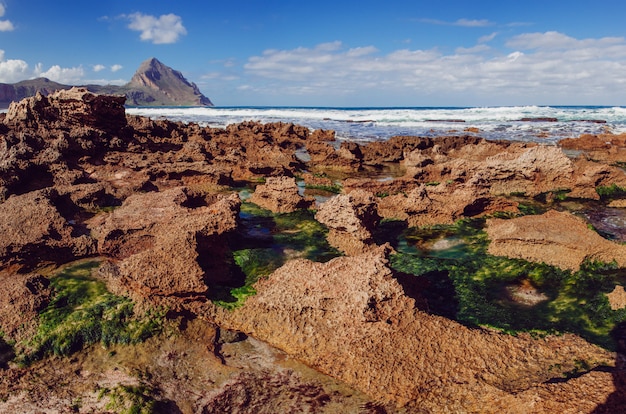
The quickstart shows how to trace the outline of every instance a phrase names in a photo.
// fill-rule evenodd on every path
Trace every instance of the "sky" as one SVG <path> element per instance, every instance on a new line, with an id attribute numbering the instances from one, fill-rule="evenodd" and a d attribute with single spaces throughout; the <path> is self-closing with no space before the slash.
<path id="1" fill-rule="evenodd" d="M 65 84 L 125 84 L 144 60 L 154 57 L 178 70 L 218 106 L 321 106 L 342 107 L 570 105 L 626 105 L 626 0 L 525 0 L 440 0 L 386 1 L 215 0 L 99 0 L 0 0 L 0 83 L 10 83 L 41 76 Z"/>

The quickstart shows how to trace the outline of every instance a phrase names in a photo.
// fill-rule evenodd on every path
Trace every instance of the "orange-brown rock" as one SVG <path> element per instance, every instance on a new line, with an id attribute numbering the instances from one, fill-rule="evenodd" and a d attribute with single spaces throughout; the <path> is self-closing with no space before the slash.
<path id="1" fill-rule="evenodd" d="M 361 190 L 356 190 L 346 194 L 340 194 L 323 203 L 316 214 L 315 219 L 328 227 L 330 231 L 327 237 L 329 243 L 349 255 L 357 254 L 369 249 L 373 242 L 372 232 L 380 220 L 377 210 L 375 197 L 371 193 Z"/>
<path id="2" fill-rule="evenodd" d="M 342 142 L 338 148 L 332 144 L 321 140 L 307 140 L 306 145 L 306 150 L 310 157 L 309 165 L 314 169 L 331 170 L 336 170 L 350 172 L 359 171 L 362 167 L 362 157 L 361 148 L 358 144 L 349 142 Z"/>
<path id="3" fill-rule="evenodd" d="M 2 333 L 0 339 L 19 341 L 32 337 L 36 331 L 38 324 L 38 313 L 48 304 L 51 293 L 48 279 L 38 274 L 26 274 L 13 272 L 9 270 L 2 270 L 0 274 L 0 329 Z"/>
<path id="4" fill-rule="evenodd" d="M 237 227 L 240 200 L 236 194 L 208 201 L 191 198 L 182 188 L 175 188 L 164 192 L 130 196 L 119 209 L 89 224 L 98 241 L 101 253 L 123 260 L 112 261 L 101 267 L 100 275 L 106 279 L 110 288 L 119 293 L 158 303 L 166 297 L 184 299 L 206 295 L 213 283 L 228 281 L 230 276 L 227 257 L 230 252 L 226 235 Z"/>
<path id="5" fill-rule="evenodd" d="M 488 219 L 486 231 L 491 241 L 488 248 L 490 254 L 547 263 L 564 269 L 577 270 L 585 260 L 608 262 L 615 260 L 620 267 L 626 267 L 626 246 L 606 240 L 588 227 L 585 221 L 569 213 L 550 210 L 546 214 L 526 216 L 508 220 L 502 219 Z"/>
<path id="6" fill-rule="evenodd" d="M 247 333 L 272 344 L 321 371 L 343 380 L 379 400 L 392 402 L 413 412 L 551 412 L 542 408 L 545 404 L 550 407 L 577 407 L 572 398 L 581 399 L 568 384 L 562 386 L 557 383 L 553 387 L 567 396 L 564 400 L 555 401 L 547 383 L 571 369 L 575 360 L 587 361 L 592 365 L 611 363 L 612 355 L 572 335 L 534 339 L 527 335 L 512 336 L 481 329 L 471 329 L 445 318 L 428 314 L 416 308 L 414 300 L 407 295 L 389 267 L 387 245 L 358 256 L 338 258 L 324 264 L 301 259 L 289 262 L 269 277 L 255 284 L 257 295 L 248 299 L 243 307 L 232 312 L 217 312 L 218 323 Z M 589 408 L 601 403 L 612 389 L 610 373 L 601 374 L 600 382 L 585 381 L 585 386 L 589 386 L 584 403 Z"/>
<path id="7" fill-rule="evenodd" d="M 125 98 L 93 94 L 85 88 L 73 88 L 69 90 L 59 90 L 48 96 L 40 94 L 20 101 L 11 103 L 7 112 L 4 122 L 7 126 L 14 128 L 51 129 L 91 128 L 111 133 L 118 133 L 126 124 L 126 119 L 124 106 Z"/>
<path id="8" fill-rule="evenodd" d="M 483 189 L 465 185 L 447 184 L 443 183 L 435 185 L 422 185 L 410 191 L 406 194 L 401 193 L 378 199 L 378 209 L 381 215 L 386 218 L 406 220 L 409 226 L 422 226 L 446 223 L 450 224 L 462 218 L 479 216 L 499 211 L 517 211 L 517 203 L 493 196 L 489 192 Z"/>
<path id="9" fill-rule="evenodd" d="M 17 265 L 30 269 L 50 263 L 61 264 L 74 259 L 90 255 L 95 250 L 92 238 L 87 234 L 86 229 L 70 224 L 66 218 L 71 215 L 74 206 L 61 198 L 55 190 L 38 190 L 26 194 L 13 196 L 0 204 L 0 265 L 4 266 Z"/>
<path id="10" fill-rule="evenodd" d="M 249 201 L 258 205 L 275 213 L 287 213 L 310 207 L 314 200 L 306 199 L 300 195 L 298 187 L 294 178 L 290 177 L 268 177 L 265 183 L 257 186 Z"/>

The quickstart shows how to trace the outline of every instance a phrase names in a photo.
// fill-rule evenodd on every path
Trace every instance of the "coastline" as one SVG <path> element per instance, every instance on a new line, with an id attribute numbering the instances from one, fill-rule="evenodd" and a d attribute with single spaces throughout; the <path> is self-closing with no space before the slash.
<path id="1" fill-rule="evenodd" d="M 464 134 L 480 136 L 489 139 L 500 139 L 516 141 L 554 143 L 560 139 L 577 137 L 583 134 L 618 133 L 626 132 L 626 108 L 605 106 L 561 106 L 480 107 L 360 108 L 288 107 L 243 107 L 184 108 L 166 107 L 139 107 L 126 109 L 129 114 L 146 116 L 155 119 L 198 123 L 203 126 L 221 127 L 246 121 L 295 123 L 312 129 L 335 130 L 338 139 L 364 142 L 389 139 L 394 136 L 424 136 L 433 137 L 443 135 Z"/>

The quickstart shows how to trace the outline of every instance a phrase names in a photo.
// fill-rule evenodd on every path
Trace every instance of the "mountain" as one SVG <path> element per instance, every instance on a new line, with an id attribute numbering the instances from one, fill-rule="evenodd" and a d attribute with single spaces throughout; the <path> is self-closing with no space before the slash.
<path id="1" fill-rule="evenodd" d="M 211 100 L 202 94 L 196 84 L 187 80 L 182 73 L 167 66 L 155 58 L 150 58 L 141 64 L 129 83 L 121 86 L 111 85 L 81 85 L 91 91 L 97 93 L 120 95 L 125 95 L 127 99 L 126 104 L 130 106 L 213 106 Z M 0 83 L 0 107 L 7 107 L 10 102 L 17 101 L 30 96 L 34 96 L 38 92 L 47 95 L 57 90 L 68 89 L 76 85 L 64 85 L 45 78 L 37 78 L 12 84 L 6 84 Z"/>

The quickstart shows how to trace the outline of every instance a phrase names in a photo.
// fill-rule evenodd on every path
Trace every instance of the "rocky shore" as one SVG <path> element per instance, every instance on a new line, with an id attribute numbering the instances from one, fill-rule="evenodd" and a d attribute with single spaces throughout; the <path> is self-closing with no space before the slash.
<path id="1" fill-rule="evenodd" d="M 626 237 L 620 224 L 612 227 L 587 219 L 596 210 L 626 220 L 626 137 L 618 135 L 572 137 L 555 146 L 483 139 L 476 136 L 404 137 L 364 144 L 336 140 L 333 131 L 311 130 L 294 124 L 245 122 L 220 129 L 126 115 L 123 97 L 98 95 L 77 87 L 12 103 L 0 123 L 0 412 L 59 412 L 310 413 L 609 413 L 626 403 L 624 373 L 626 310 L 618 296 L 626 282 Z"/>

